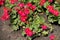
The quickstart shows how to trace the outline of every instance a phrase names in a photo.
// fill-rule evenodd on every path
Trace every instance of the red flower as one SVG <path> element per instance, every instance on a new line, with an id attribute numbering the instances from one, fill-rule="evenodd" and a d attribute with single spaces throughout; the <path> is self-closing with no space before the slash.
<path id="1" fill-rule="evenodd" d="M 20 15 L 20 19 L 22 22 L 26 22 L 27 16 L 23 11 L 19 11 L 18 14 Z"/>
<path id="2" fill-rule="evenodd" d="M 4 13 L 2 17 L 1 18 L 2 21 L 8 20 L 9 18 L 9 14 L 8 13 Z"/>
<path id="3" fill-rule="evenodd" d="M 23 11 L 19 10 L 21 11 L 18 11 L 18 14 L 23 17 L 23 16 L 27 16 L 26 15 Z"/>
<path id="4" fill-rule="evenodd" d="M 31 11 L 27 8 L 26 9 L 25 7 L 24 12 L 27 16 L 30 12 Z"/>
<path id="5" fill-rule="evenodd" d="M 29 2 L 28 4 L 27 2 L 27 6 L 34 11 L 36 10 L 36 6 L 35 5 L 31 5 L 33 4 Z"/>
<path id="6" fill-rule="evenodd" d="M 47 0 L 41 0 L 40 2 L 40 6 L 43 6 L 46 1 Z"/>
<path id="7" fill-rule="evenodd" d="M 27 5 L 29 7 L 33 6 L 32 5 L 32 3 L 28 2 Z"/>
<path id="8" fill-rule="evenodd" d="M 19 0 L 10 0 L 10 3 L 13 4 L 17 2 Z"/>
<path id="9" fill-rule="evenodd" d="M 36 6 L 34 5 L 33 4 L 30 8 L 34 11 L 36 10 Z"/>
<path id="10" fill-rule="evenodd" d="M 8 8 L 4 7 L 3 9 L 4 13 L 8 12 Z"/>
<path id="11" fill-rule="evenodd" d="M 55 39 L 55 35 L 51 34 L 53 35 L 50 35 L 49 39 L 50 37 L 50 40 L 54 40 Z"/>
<path id="12" fill-rule="evenodd" d="M 0 5 L 3 5 L 5 1 L 6 0 L 0 0 Z"/>
<path id="13" fill-rule="evenodd" d="M 21 8 L 25 7 L 24 6 L 24 3 L 20 3 L 17 5 Z"/>
<path id="14" fill-rule="evenodd" d="M 52 3 L 54 1 L 52 0 L 48 0 L 48 2 Z"/>
<path id="15" fill-rule="evenodd" d="M 23 16 L 25 17 L 21 17 L 20 19 L 22 22 L 26 22 L 27 16 Z"/>
<path id="16" fill-rule="evenodd" d="M 54 10 L 53 12 L 55 16 L 59 16 L 59 14 L 58 10 Z"/>
<path id="17" fill-rule="evenodd" d="M 25 32 L 28 36 L 32 36 L 33 34 L 33 33 L 28 27 L 27 29 L 26 27 Z"/>
<path id="18" fill-rule="evenodd" d="M 43 30 L 46 30 L 48 27 L 45 25 L 43 25 L 41 26 Z"/>
<path id="19" fill-rule="evenodd" d="M 47 9 L 50 10 L 52 9 L 53 11 L 54 7 L 50 5 L 49 6 L 48 4 Z"/>
<path id="20" fill-rule="evenodd" d="M 4 12 L 2 17 L 1 18 L 2 21 L 8 20 L 10 15 L 8 14 L 8 10 L 5 6 L 3 9 L 3 13 Z"/>
<path id="21" fill-rule="evenodd" d="M 53 15 L 58 16 L 59 14 L 58 10 L 55 10 L 53 6 L 49 5 L 50 6 L 47 6 L 48 11 L 53 14 Z"/>

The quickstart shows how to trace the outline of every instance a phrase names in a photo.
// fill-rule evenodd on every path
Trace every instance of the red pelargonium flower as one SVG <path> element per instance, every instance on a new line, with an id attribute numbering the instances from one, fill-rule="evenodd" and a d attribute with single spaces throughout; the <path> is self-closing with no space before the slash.
<path id="1" fill-rule="evenodd" d="M 41 0 L 40 2 L 40 6 L 43 6 L 46 1 L 47 0 Z"/>
<path id="2" fill-rule="evenodd" d="M 7 13 L 8 12 L 8 8 L 6 7 L 4 7 L 3 10 L 4 13 Z"/>
<path id="3" fill-rule="evenodd" d="M 36 10 L 36 6 L 34 5 L 33 4 L 30 8 L 34 11 Z"/>
<path id="4" fill-rule="evenodd" d="M 48 5 L 47 8 L 49 10 L 54 9 L 54 7 L 50 5 Z"/>
<path id="5" fill-rule="evenodd" d="M 31 11 L 27 8 L 26 9 L 25 7 L 24 12 L 27 16 L 30 12 Z"/>
<path id="6" fill-rule="evenodd" d="M 3 14 L 1 18 L 2 21 L 8 20 L 10 15 L 8 13 L 8 8 L 4 7 L 3 10 Z"/>
<path id="7" fill-rule="evenodd" d="M 56 15 L 54 16 L 59 16 L 59 14 L 58 10 L 54 10 L 52 14 Z"/>
<path id="8" fill-rule="evenodd" d="M 48 28 L 46 25 L 42 25 L 41 27 L 44 31 L 45 30 Z"/>
<path id="9" fill-rule="evenodd" d="M 20 19 L 22 22 L 26 22 L 27 16 L 23 16 L 25 17 L 20 17 Z"/>
<path id="10" fill-rule="evenodd" d="M 52 3 L 54 1 L 52 0 L 48 0 L 48 2 Z"/>
<path id="11" fill-rule="evenodd" d="M 54 40 L 55 38 L 55 34 L 54 36 L 53 34 L 49 36 L 50 40 Z"/>
<path id="12" fill-rule="evenodd" d="M 21 8 L 25 7 L 24 6 L 24 3 L 20 3 L 17 5 Z"/>
<path id="13" fill-rule="evenodd" d="M 2 17 L 1 18 L 2 21 L 8 20 L 10 17 L 11 16 L 7 13 L 4 13 Z"/>
<path id="14" fill-rule="evenodd" d="M 32 3 L 28 2 L 27 5 L 29 7 L 33 6 L 32 5 Z"/>
<path id="15" fill-rule="evenodd" d="M 55 10 L 53 6 L 49 5 L 48 7 L 47 5 L 47 10 L 51 13 L 56 16 L 60 15 L 59 14 L 58 10 Z"/>
<path id="16" fill-rule="evenodd" d="M 6 0 L 0 0 L 0 5 L 3 5 L 5 1 Z"/>
<path id="17" fill-rule="evenodd" d="M 13 4 L 17 2 L 19 0 L 10 0 L 10 3 Z"/>
<path id="18" fill-rule="evenodd" d="M 53 13 L 54 9 L 54 7 L 50 5 L 48 5 L 47 8 L 48 11 L 52 13 Z"/>
<path id="19" fill-rule="evenodd" d="M 25 31 L 26 35 L 31 36 L 33 35 L 32 29 L 31 31 L 30 28 L 26 28 Z"/>
<path id="20" fill-rule="evenodd" d="M 26 15 L 23 11 L 19 10 L 21 11 L 18 11 L 18 14 L 23 17 L 23 16 L 27 16 Z"/>

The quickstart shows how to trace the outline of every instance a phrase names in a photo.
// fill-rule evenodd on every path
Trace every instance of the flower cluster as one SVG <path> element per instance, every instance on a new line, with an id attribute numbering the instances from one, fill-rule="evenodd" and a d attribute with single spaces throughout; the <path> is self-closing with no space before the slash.
<path id="1" fill-rule="evenodd" d="M 47 1 L 51 3 L 54 1 L 52 0 L 41 0 L 40 2 L 40 6 L 44 6 L 44 5 L 46 2 Z"/>
<path id="2" fill-rule="evenodd" d="M 12 25 L 12 29 L 14 30 L 18 30 L 19 29 L 20 31 L 19 27 L 21 27 L 23 32 L 25 32 L 22 34 L 27 36 L 25 37 L 31 37 L 32 38 L 36 36 L 40 36 L 40 34 L 46 36 L 44 35 L 48 35 L 53 29 L 52 26 L 48 24 L 47 26 L 47 23 L 45 21 L 44 17 L 41 15 L 40 14 L 40 13 L 44 13 L 44 11 L 47 15 L 48 13 L 48 18 L 50 15 L 49 13 L 51 13 L 51 15 L 54 15 L 52 16 L 57 17 L 58 16 L 59 18 L 59 10 L 56 8 L 56 10 L 54 5 L 56 4 L 52 4 L 54 0 L 38 0 L 40 1 L 37 0 L 35 4 L 35 1 L 33 0 L 32 1 L 30 0 L 26 1 L 28 0 L 8 0 L 8 2 L 7 1 L 5 2 L 6 4 L 4 6 L 3 10 L 3 14 L 1 18 L 1 20 L 5 21 L 6 20 L 10 19 L 10 21 Z M 55 36 L 53 35 L 52 34 L 49 38 L 51 39 L 49 40 L 54 40 Z M 0 5 L 3 5 L 5 0 L 1 0 L 0 3 Z M 53 6 L 52 7 L 52 5 L 53 5 Z M 10 9 L 11 9 L 11 10 L 10 11 Z M 6 2 L 7 2 L 7 3 L 6 3 Z M 47 17 L 47 16 L 46 16 L 46 17 Z M 59 20 L 60 20 L 60 19 L 59 19 Z"/>
<path id="3" fill-rule="evenodd" d="M 12 4 L 15 4 L 18 0 L 10 0 L 11 5 Z"/>
<path id="4" fill-rule="evenodd" d="M 6 0 L 0 0 L 0 5 L 3 5 L 5 1 Z"/>
<path id="5" fill-rule="evenodd" d="M 54 36 L 53 34 L 49 36 L 50 40 L 54 40 L 55 38 L 55 34 Z"/>
<path id="6" fill-rule="evenodd" d="M 46 1 L 47 0 L 41 0 L 40 2 L 40 6 L 43 6 Z"/>
<path id="7" fill-rule="evenodd" d="M 20 20 L 23 22 L 25 22 L 27 18 L 27 16 L 23 11 L 19 11 L 18 13 L 20 16 Z"/>
<path id="8" fill-rule="evenodd" d="M 47 7 L 48 11 L 54 15 L 57 16 L 59 16 L 59 14 L 58 10 L 54 9 L 54 7 L 50 5 L 48 6 Z"/>
<path id="9" fill-rule="evenodd" d="M 1 18 L 1 20 L 3 20 L 4 21 L 9 19 L 9 17 L 8 8 L 4 7 L 3 10 L 4 13 L 3 14 Z"/>
<path id="10" fill-rule="evenodd" d="M 20 14 L 20 19 L 22 22 L 26 22 L 26 18 L 27 20 L 29 13 L 30 15 L 30 8 L 33 12 L 34 11 L 36 10 L 36 6 L 34 5 L 31 4 L 33 3 L 27 3 L 25 6 L 24 3 L 19 3 L 18 6 L 22 9 L 18 11 L 19 16 Z M 28 7 L 27 8 L 27 6 L 28 6 Z"/>
<path id="11" fill-rule="evenodd" d="M 54 1 L 52 0 L 48 0 L 48 2 L 52 3 Z"/>
<path id="12" fill-rule="evenodd" d="M 32 30 L 29 29 L 31 28 L 27 28 L 26 27 L 25 32 L 28 36 L 32 36 L 33 34 Z"/>
<path id="13" fill-rule="evenodd" d="M 48 29 L 49 28 L 45 25 L 43 25 L 40 27 L 44 30 Z"/>
<path id="14" fill-rule="evenodd" d="M 36 10 L 36 6 L 29 2 L 26 4 L 32 11 L 35 11 Z"/>

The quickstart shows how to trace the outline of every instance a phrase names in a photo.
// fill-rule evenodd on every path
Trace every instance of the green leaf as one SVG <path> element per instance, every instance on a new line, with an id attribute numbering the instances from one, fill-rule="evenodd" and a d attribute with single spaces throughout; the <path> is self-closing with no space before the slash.
<path id="1" fill-rule="evenodd" d="M 30 9 L 30 14 L 28 15 L 32 15 L 33 13 L 32 9 L 31 11 Z"/>
<path id="2" fill-rule="evenodd" d="M 15 30 L 19 29 L 19 26 L 15 25 L 12 25 L 12 29 Z"/>
<path id="3" fill-rule="evenodd" d="M 48 19 L 48 21 L 53 23 L 54 22 L 53 19 Z"/>
<path id="4" fill-rule="evenodd" d="M 29 21 L 32 21 L 32 17 L 31 18 L 30 16 Z"/>
<path id="5" fill-rule="evenodd" d="M 47 1 L 48 2 L 44 3 L 44 8 L 46 8 L 50 3 Z"/>
<path id="6" fill-rule="evenodd" d="M 31 37 L 27 37 L 27 40 L 32 40 L 32 38 Z"/>
<path id="7" fill-rule="evenodd" d="M 49 15 L 49 11 L 47 9 L 46 11 L 46 15 Z"/>
<path id="8" fill-rule="evenodd" d="M 51 26 L 50 27 L 50 32 L 52 32 L 54 28 Z"/>
<path id="9" fill-rule="evenodd" d="M 29 0 L 29 2 L 32 2 L 34 0 Z"/>
<path id="10" fill-rule="evenodd" d="M 12 24 L 16 24 L 18 22 L 18 18 L 16 18 L 12 23 Z"/>
<path id="11" fill-rule="evenodd" d="M 22 36 L 26 35 L 25 34 L 24 30 L 22 33 Z"/>
<path id="12" fill-rule="evenodd" d="M 16 10 L 12 10 L 12 13 L 16 14 L 17 11 Z"/>
<path id="13" fill-rule="evenodd" d="M 38 12 L 41 12 L 41 9 L 37 9 Z"/>
<path id="14" fill-rule="evenodd" d="M 50 30 L 48 31 L 51 32 L 52 32 L 54 28 L 53 28 L 51 24 L 46 24 Z"/>
<path id="15" fill-rule="evenodd" d="M 60 18 L 58 21 L 58 24 L 60 24 Z"/>
<path id="16" fill-rule="evenodd" d="M 11 1 L 9 0 L 5 0 L 5 3 L 9 3 Z"/>
<path id="17" fill-rule="evenodd" d="M 43 30 L 42 35 L 44 35 L 44 36 L 48 34 L 48 31 L 44 31 Z"/>
<path id="18" fill-rule="evenodd" d="M 12 19 L 13 17 L 13 19 L 16 18 L 16 15 L 13 15 Z"/>
<path id="19" fill-rule="evenodd" d="M 38 3 L 40 1 L 38 0 L 33 0 L 34 3 Z"/>
<path id="20" fill-rule="evenodd" d="M 30 1 L 31 0 L 21 0 L 25 3 L 26 3 Z"/>
<path id="21" fill-rule="evenodd" d="M 7 3 L 8 4 L 4 5 L 10 8 L 14 7 L 15 5 Z"/>
<path id="22" fill-rule="evenodd" d="M 20 26 L 25 25 L 25 24 L 26 23 L 22 22 L 21 21 Z"/>
<path id="23" fill-rule="evenodd" d="M 40 17 L 40 24 L 42 24 L 46 21 L 45 20 L 41 15 Z"/>
<path id="24" fill-rule="evenodd" d="M 43 29 L 39 29 L 38 32 L 41 32 L 42 30 Z"/>

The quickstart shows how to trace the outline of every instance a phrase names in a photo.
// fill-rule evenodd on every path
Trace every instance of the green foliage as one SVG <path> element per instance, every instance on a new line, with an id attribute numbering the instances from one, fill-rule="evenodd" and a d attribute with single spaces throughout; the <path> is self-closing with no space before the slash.
<path id="1" fill-rule="evenodd" d="M 27 40 L 32 40 L 32 38 L 31 37 L 27 37 Z"/>
<path id="2" fill-rule="evenodd" d="M 48 12 L 48 10 L 46 10 L 46 15 L 48 16 L 48 20 L 49 22 L 54 23 L 54 22 L 58 22 L 58 24 L 60 24 L 60 18 L 59 17 L 60 17 L 60 14 L 59 15 L 57 18 L 56 16 L 53 15 L 50 12 Z M 54 9 L 58 10 L 58 11 L 60 11 L 60 4 L 56 2 L 54 2 L 54 4 L 52 4 L 54 6 Z M 48 3 L 47 4 L 45 3 L 47 5 Z M 45 6 L 45 5 L 44 6 Z M 59 13 L 60 13 L 60 12 Z"/>
<path id="3" fill-rule="evenodd" d="M 47 15 L 49 15 L 49 11 L 47 9 L 46 14 Z"/>
<path id="4" fill-rule="evenodd" d="M 15 30 L 19 29 L 19 26 L 17 24 L 18 19 L 16 13 L 16 11 L 14 9 L 10 15 L 10 22 L 11 20 L 13 30 Z"/>
<path id="5" fill-rule="evenodd" d="M 49 15 L 48 17 L 48 21 L 53 23 L 57 21 L 57 17 L 56 17 L 53 15 Z"/>
<path id="6" fill-rule="evenodd" d="M 21 0 L 25 3 L 30 2 L 35 3 L 35 4 L 40 2 L 40 0 Z"/>
<path id="7" fill-rule="evenodd" d="M 33 10 L 31 9 L 26 6 L 24 6 L 24 8 L 20 8 L 20 10 L 24 10 L 25 7 L 26 7 L 30 10 L 30 14 L 26 16 L 28 16 L 28 17 L 26 21 L 27 22 L 22 22 L 20 19 L 21 16 L 18 14 L 18 11 L 14 10 L 14 7 L 19 7 L 17 6 L 18 4 L 19 3 L 15 4 L 17 3 L 13 4 L 10 4 L 9 0 L 6 0 L 5 2 L 5 6 L 13 10 L 11 12 L 9 11 L 10 16 L 10 20 L 12 27 L 12 29 L 16 31 L 17 30 L 18 30 L 20 26 L 22 29 L 22 34 L 23 36 L 26 35 L 25 30 L 25 28 L 29 28 L 33 31 L 31 32 L 35 32 L 36 33 L 32 35 L 34 36 L 32 37 L 25 36 L 27 37 L 27 40 L 32 40 L 32 38 L 38 36 L 43 35 L 44 36 L 48 34 L 49 34 L 49 31 L 50 33 L 53 29 L 53 27 L 51 25 L 47 24 L 49 29 L 50 30 L 46 30 L 48 31 L 42 29 L 41 26 L 42 25 L 44 25 L 46 23 L 45 20 L 46 22 L 45 18 L 39 13 L 46 13 L 46 14 L 48 17 L 48 21 L 53 23 L 54 22 L 58 21 L 59 25 L 60 23 L 60 16 L 56 17 L 53 15 L 48 12 L 50 11 L 45 10 L 48 5 L 49 5 L 51 4 L 47 1 L 44 5 L 45 6 L 40 6 L 39 2 L 40 4 L 40 0 L 18 0 L 19 2 L 23 2 L 25 5 L 27 2 L 31 2 L 33 6 L 34 4 L 36 6 L 36 10 L 35 11 L 31 11 Z M 60 7 L 56 2 L 54 5 L 55 9 L 59 9 L 60 12 Z M 52 5 L 53 5 L 53 4 L 52 3 Z M 57 6 L 58 6 L 58 7 L 57 8 Z M 34 8 L 33 7 L 33 9 L 34 9 Z"/>
<path id="8" fill-rule="evenodd" d="M 12 25 L 12 29 L 15 30 L 19 29 L 19 26 L 17 25 Z"/>
<path id="9" fill-rule="evenodd" d="M 12 8 L 17 4 L 12 5 L 14 4 L 8 4 L 8 3 L 4 6 L 11 8 Z"/>
<path id="10" fill-rule="evenodd" d="M 44 3 L 44 8 L 45 8 L 49 5 L 51 4 L 47 1 L 48 2 Z"/>
<path id="11" fill-rule="evenodd" d="M 26 35 L 25 34 L 24 30 L 23 32 L 22 30 L 22 36 Z"/>
<path id="12" fill-rule="evenodd" d="M 45 35 L 43 36 L 48 35 L 48 31 L 43 31 L 42 34 Z"/>

